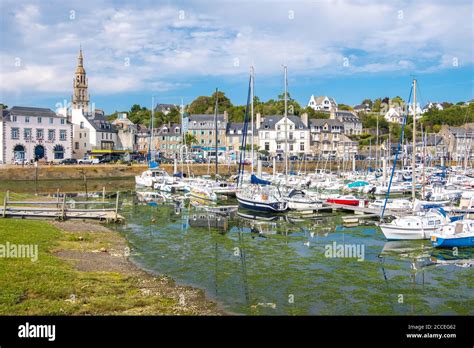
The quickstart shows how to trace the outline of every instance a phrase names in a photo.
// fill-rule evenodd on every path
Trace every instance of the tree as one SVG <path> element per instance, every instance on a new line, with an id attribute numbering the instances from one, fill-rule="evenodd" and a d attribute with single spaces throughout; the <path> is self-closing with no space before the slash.
<path id="1" fill-rule="evenodd" d="M 0 110 L 4 109 L 8 109 L 8 106 L 6 104 L 0 103 Z"/>
<path id="2" fill-rule="evenodd" d="M 218 112 L 221 113 L 229 109 L 233 106 L 229 98 L 225 96 L 225 93 L 221 91 L 216 92 L 218 93 L 214 92 L 211 96 L 198 96 L 189 106 L 187 111 L 191 114 L 212 114 L 215 112 L 215 108 L 216 96 L 218 99 Z"/>
<path id="3" fill-rule="evenodd" d="M 345 104 L 338 104 L 338 109 L 340 110 L 344 110 L 351 111 L 354 109 L 350 106 Z"/>
<path id="4" fill-rule="evenodd" d="M 186 133 L 184 137 L 184 141 L 186 145 L 193 145 L 198 144 L 198 140 L 197 140 L 196 136 L 190 133 Z"/>

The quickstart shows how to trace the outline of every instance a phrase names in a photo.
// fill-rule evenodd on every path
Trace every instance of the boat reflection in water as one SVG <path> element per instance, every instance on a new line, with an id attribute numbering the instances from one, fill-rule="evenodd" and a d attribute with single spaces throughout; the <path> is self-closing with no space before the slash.
<path id="1" fill-rule="evenodd" d="M 178 283 L 203 288 L 209 297 L 221 303 L 225 309 L 233 313 L 275 315 L 300 314 L 304 315 L 397 314 L 470 314 L 464 303 L 472 297 L 470 276 L 474 251 L 462 250 L 454 257 L 451 250 L 438 250 L 431 247 L 429 241 L 405 241 L 387 242 L 378 227 L 361 225 L 346 227 L 343 215 L 295 216 L 288 214 L 261 215 L 245 210 L 235 210 L 236 200 L 227 200 L 216 204 L 179 199 L 175 195 L 161 196 L 154 200 L 144 200 L 134 195 L 129 198 L 134 203 L 125 205 L 122 212 L 126 219 L 125 224 L 113 226 L 126 236 L 131 246 L 133 260 L 145 269 L 174 278 Z M 326 247 L 335 245 L 364 246 L 365 253 L 363 261 L 348 257 L 329 257 L 325 255 Z M 397 294 L 408 293 L 405 306 L 397 302 Z M 294 303 L 287 302 L 290 294 L 294 295 Z M 442 291 L 449 286 L 450 292 Z"/>

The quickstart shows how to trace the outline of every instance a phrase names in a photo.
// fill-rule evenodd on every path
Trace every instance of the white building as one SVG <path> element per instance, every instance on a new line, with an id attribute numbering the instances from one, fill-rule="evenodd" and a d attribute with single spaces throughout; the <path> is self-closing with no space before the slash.
<path id="1" fill-rule="evenodd" d="M 31 162 L 37 160 L 43 160 L 49 162 L 56 162 L 66 158 L 71 158 L 72 150 L 72 126 L 64 116 L 56 114 L 51 110 L 46 108 L 26 107 L 13 106 L 11 109 L 3 110 L 0 119 L 0 160 L 4 163 L 10 163 Z"/>
<path id="2" fill-rule="evenodd" d="M 256 123 L 258 131 L 258 141 L 259 149 L 268 151 L 273 156 L 278 155 L 282 156 L 286 152 L 290 155 L 298 155 L 304 153 L 310 153 L 310 131 L 308 127 L 308 119 L 307 114 L 303 114 L 301 118 L 293 115 L 286 117 L 277 115 L 261 117 L 259 113 L 256 116 Z"/>
<path id="3" fill-rule="evenodd" d="M 73 158 L 77 159 L 82 158 L 88 153 L 100 150 L 113 150 L 118 142 L 117 130 L 105 117 L 104 113 L 99 110 L 95 110 L 94 112 L 86 113 L 81 109 L 71 109 L 71 122 L 73 125 Z"/>
<path id="4" fill-rule="evenodd" d="M 337 111 L 337 104 L 334 98 L 329 97 L 325 96 L 320 96 L 316 97 L 313 95 L 311 95 L 310 99 L 307 106 L 308 106 L 317 111 Z"/>
<path id="5" fill-rule="evenodd" d="M 385 120 L 392 123 L 403 124 L 404 117 L 404 113 L 402 108 L 399 106 L 395 107 L 390 107 L 386 114 L 384 116 Z"/>
<path id="6" fill-rule="evenodd" d="M 436 103 L 430 102 L 422 108 L 422 113 L 425 113 L 431 109 L 443 110 L 444 109 L 442 105 L 440 103 Z"/>

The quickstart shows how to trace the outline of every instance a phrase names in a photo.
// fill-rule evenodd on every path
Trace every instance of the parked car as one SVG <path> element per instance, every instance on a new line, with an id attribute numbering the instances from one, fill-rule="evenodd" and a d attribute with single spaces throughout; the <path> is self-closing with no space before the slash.
<path id="1" fill-rule="evenodd" d="M 78 164 L 78 161 L 76 159 L 68 158 L 69 159 L 64 159 L 59 162 L 61 164 L 65 165 L 69 165 Z"/>
<path id="2" fill-rule="evenodd" d="M 97 164 L 99 163 L 99 159 L 97 158 L 89 158 L 85 157 L 76 161 L 78 162 L 76 163 L 81 164 Z"/>
<path id="3" fill-rule="evenodd" d="M 272 163 L 268 161 L 264 161 L 263 163 L 262 161 L 262 167 L 267 168 L 272 168 L 273 166 L 273 164 Z"/>

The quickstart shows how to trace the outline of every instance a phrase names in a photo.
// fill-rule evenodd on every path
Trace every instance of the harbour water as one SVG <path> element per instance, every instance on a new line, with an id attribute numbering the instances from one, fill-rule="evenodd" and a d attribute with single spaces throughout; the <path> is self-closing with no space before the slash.
<path id="1" fill-rule="evenodd" d="M 133 260 L 146 270 L 171 277 L 179 283 L 203 288 L 209 297 L 219 302 L 230 312 L 259 315 L 321 315 L 414 314 L 474 314 L 474 250 L 468 249 L 458 251 L 433 249 L 428 241 L 387 242 L 376 225 L 344 227 L 340 214 L 304 219 L 279 216 L 272 221 L 256 220 L 238 215 L 224 216 L 197 210 L 186 201 L 142 204 L 132 194 L 122 212 L 126 219 L 126 225 L 115 227 L 124 234 L 131 244 Z"/>
<path id="2" fill-rule="evenodd" d="M 201 210 L 191 205 L 189 201 L 162 201 L 151 204 L 140 202 L 133 189 L 135 183 L 126 180 L 92 181 L 88 182 L 89 192 L 100 191 L 104 185 L 109 193 L 120 189 L 123 202 L 120 212 L 126 219 L 124 225 L 109 225 L 124 235 L 131 245 L 131 257 L 140 267 L 154 273 L 169 276 L 179 283 L 204 289 L 208 297 L 220 303 L 225 310 L 234 313 L 257 315 L 358 315 L 376 314 L 399 315 L 474 314 L 474 249 L 445 250 L 432 248 L 428 240 L 387 242 L 378 227 L 372 224 L 348 227 L 343 225 L 341 214 L 334 214 L 329 211 L 312 218 L 301 218 L 284 215 L 251 218 L 251 212 L 239 210 L 246 217 L 235 214 L 226 216 Z M 40 194 L 52 194 L 59 188 L 61 192 L 79 192 L 84 190 L 82 181 L 39 182 L 37 190 Z M 34 183 L 24 184 L 2 182 L 1 189 L 21 193 L 32 193 L 35 189 Z M 237 204 L 232 199 L 224 204 Z"/>

